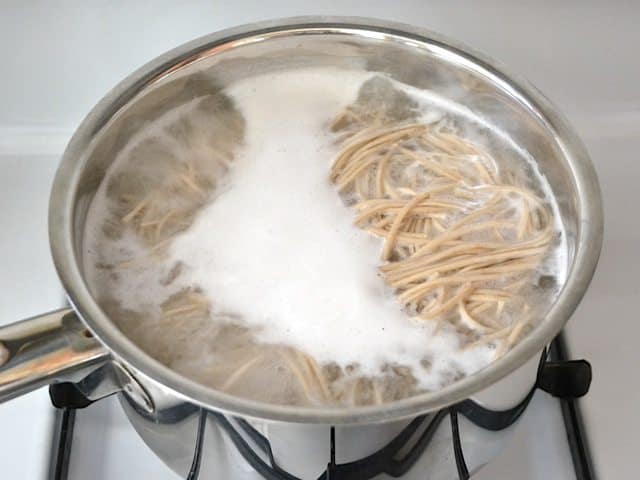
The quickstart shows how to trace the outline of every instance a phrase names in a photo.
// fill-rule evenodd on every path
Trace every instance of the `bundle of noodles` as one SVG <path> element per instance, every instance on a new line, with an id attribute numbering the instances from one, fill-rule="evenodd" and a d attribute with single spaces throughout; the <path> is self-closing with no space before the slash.
<path id="1" fill-rule="evenodd" d="M 421 320 L 437 322 L 439 329 L 444 323 L 466 334 L 470 342 L 495 342 L 497 357 L 515 344 L 528 327 L 530 306 L 519 293 L 547 251 L 553 237 L 551 213 L 544 201 L 531 190 L 519 184 L 512 175 L 501 176 L 495 161 L 487 152 L 438 124 L 430 125 L 415 123 L 365 127 L 369 122 L 360 120 L 350 111 L 349 132 L 331 169 L 331 180 L 356 213 L 355 225 L 384 239 L 381 274 L 410 314 Z M 344 121 L 344 113 L 332 125 L 338 132 Z"/>

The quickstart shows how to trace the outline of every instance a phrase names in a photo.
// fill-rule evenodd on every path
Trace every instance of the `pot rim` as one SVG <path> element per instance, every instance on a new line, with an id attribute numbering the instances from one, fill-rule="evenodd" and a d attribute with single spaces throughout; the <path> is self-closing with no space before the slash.
<path id="1" fill-rule="evenodd" d="M 59 276 L 71 303 L 94 335 L 105 345 L 115 359 L 182 399 L 204 407 L 246 417 L 301 423 L 351 424 L 387 421 L 418 415 L 457 403 L 483 390 L 515 370 L 543 349 L 559 332 L 580 302 L 592 278 L 600 253 L 603 235 L 603 215 L 600 190 L 594 167 L 581 141 L 555 107 L 530 83 L 512 74 L 497 62 L 459 43 L 427 30 L 400 23 L 357 17 L 337 17 L 313 16 L 287 18 L 244 25 L 204 36 L 174 49 L 149 62 L 114 87 L 90 112 L 75 132 L 64 153 L 53 183 L 49 208 L 49 232 L 52 255 Z M 426 393 L 378 406 L 327 408 L 288 406 L 259 402 L 233 396 L 202 385 L 171 370 L 141 350 L 118 329 L 93 299 L 84 281 L 75 251 L 76 224 L 74 215 L 77 201 L 80 176 L 92 140 L 111 118 L 146 86 L 202 57 L 205 52 L 211 55 L 223 44 L 234 47 L 250 41 L 259 41 L 281 35 L 310 34 L 335 33 L 353 35 L 373 34 L 396 41 L 408 41 L 448 51 L 466 60 L 524 105 L 545 124 L 568 161 L 575 182 L 581 219 L 573 263 L 568 273 L 564 287 L 542 323 L 508 353 L 488 366 L 438 391 Z"/>

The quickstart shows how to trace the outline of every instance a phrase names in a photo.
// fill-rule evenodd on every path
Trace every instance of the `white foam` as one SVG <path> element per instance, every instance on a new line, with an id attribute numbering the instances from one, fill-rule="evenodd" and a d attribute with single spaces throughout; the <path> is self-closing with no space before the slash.
<path id="1" fill-rule="evenodd" d="M 401 309 L 377 274 L 381 245 L 380 240 L 352 226 L 354 212 L 342 204 L 337 191 L 329 182 L 328 174 L 336 149 L 327 133 L 326 122 L 355 100 L 359 86 L 368 77 L 361 74 L 323 70 L 306 70 L 257 76 L 238 83 L 229 91 L 246 120 L 246 146 L 238 153 L 231 176 L 231 186 L 202 211 L 191 228 L 175 240 L 171 248 L 172 259 L 189 266 L 181 280 L 202 288 L 213 303 L 214 312 L 235 314 L 244 323 L 256 328 L 259 340 L 293 346 L 313 356 L 320 362 L 335 362 L 342 366 L 357 363 L 364 372 L 375 374 L 384 362 L 417 367 L 426 354 L 443 361 L 442 369 L 449 369 L 452 360 L 465 372 L 478 369 L 478 352 L 459 352 L 455 334 L 433 335 L 429 326 L 415 323 Z M 422 385 L 435 388 L 441 380 L 422 372 Z M 432 369 L 437 377 L 442 373 L 437 363 Z"/>

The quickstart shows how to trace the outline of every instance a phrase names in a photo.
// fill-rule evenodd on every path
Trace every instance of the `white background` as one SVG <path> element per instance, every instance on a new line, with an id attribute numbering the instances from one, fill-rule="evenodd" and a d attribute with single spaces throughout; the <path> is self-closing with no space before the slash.
<path id="1" fill-rule="evenodd" d="M 239 23 L 300 14 L 348 14 L 392 19 L 424 26 L 462 41 L 498 59 L 534 83 L 557 104 L 581 133 L 592 155 L 602 182 L 606 213 L 606 237 L 600 266 L 590 292 L 570 324 L 571 343 L 576 354 L 589 358 L 594 365 L 595 383 L 584 403 L 595 459 L 602 478 L 634 478 L 638 445 L 634 433 L 640 430 L 640 377 L 636 372 L 640 357 L 637 348 L 638 323 L 637 314 L 640 228 L 636 219 L 638 183 L 640 179 L 640 69 L 637 50 L 640 40 L 640 4 L 632 2 L 546 1 L 528 2 L 490 1 L 479 2 L 447 1 L 274 1 L 188 2 L 140 1 L 0 1 L 0 251 L 0 322 L 7 322 L 59 306 L 62 297 L 46 249 L 46 202 L 49 184 L 58 158 L 70 134 L 93 104 L 125 75 L 162 52 L 204 34 Z M 0 408 L 0 471 L 9 478 L 43 479 L 49 423 L 45 392 L 39 392 Z"/>

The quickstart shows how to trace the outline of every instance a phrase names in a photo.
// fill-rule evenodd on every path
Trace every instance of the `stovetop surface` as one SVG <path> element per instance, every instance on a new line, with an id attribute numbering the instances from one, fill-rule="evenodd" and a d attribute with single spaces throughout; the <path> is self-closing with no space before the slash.
<path id="1" fill-rule="evenodd" d="M 639 265 L 640 226 L 632 218 L 640 169 L 637 154 L 640 149 L 640 63 L 635 58 L 635 48 L 640 42 L 640 4 L 629 2 L 536 2 L 528 6 L 506 1 L 488 1 L 481 4 L 455 1 L 340 2 L 329 0 L 310 7 L 294 1 L 170 2 L 119 1 L 90 3 L 73 0 L 62 4 L 42 1 L 24 2 L 9 0 L 0 4 L 0 51 L 3 61 L 0 78 L 0 206 L 2 266 L 0 280 L 0 322 L 6 323 L 61 306 L 64 299 L 48 253 L 46 218 L 48 192 L 57 161 L 68 138 L 87 111 L 113 85 L 144 62 L 173 47 L 198 36 L 236 24 L 263 19 L 311 13 L 363 15 L 391 19 L 421 25 L 460 40 L 500 60 L 538 86 L 566 114 L 582 136 L 596 164 L 605 200 L 606 232 L 601 260 L 594 282 L 568 328 L 568 342 L 574 356 L 589 358 L 594 368 L 594 385 L 582 404 L 596 468 L 601 478 L 634 478 L 640 417 L 634 412 L 640 401 L 640 375 L 620 375 L 640 362 L 635 340 L 639 327 L 634 315 L 639 286 L 635 278 Z M 98 403 L 78 415 L 77 435 L 85 439 L 74 444 L 70 474 L 78 478 L 139 478 L 121 474 L 124 468 L 145 470 L 144 478 L 172 478 L 170 473 L 141 443 L 110 402 Z M 539 392 L 509 448 L 476 478 L 545 478 L 570 478 L 570 462 L 556 401 Z M 7 478 L 40 479 L 45 477 L 51 437 L 52 413 L 45 390 L 0 407 L 0 467 Z"/>
<path id="2" fill-rule="evenodd" d="M 115 397 L 94 404 L 84 410 L 77 411 L 66 480 L 82 480 L 88 478 L 99 480 L 109 480 L 123 478 L 153 478 L 157 480 L 180 480 L 179 476 L 172 472 L 150 451 L 133 431 Z M 527 409 L 506 450 L 494 461 L 474 476 L 473 480 L 489 480 L 517 478 L 521 480 L 572 480 L 576 478 L 563 427 L 558 428 L 563 422 L 558 401 L 543 392 L 538 392 Z"/>

